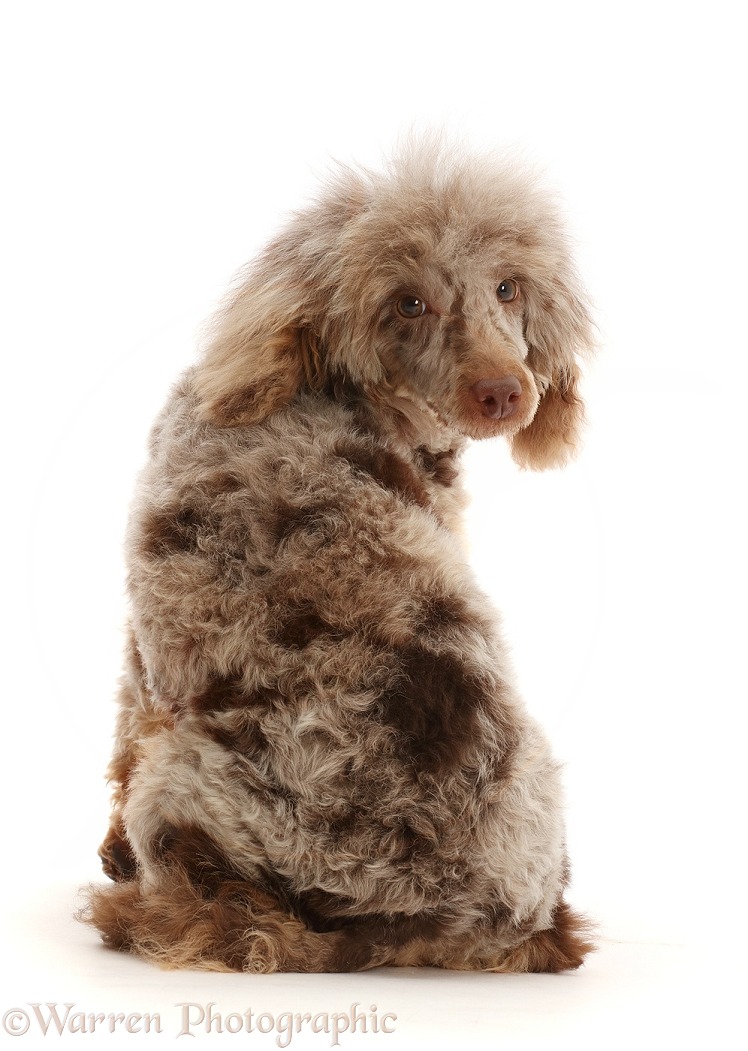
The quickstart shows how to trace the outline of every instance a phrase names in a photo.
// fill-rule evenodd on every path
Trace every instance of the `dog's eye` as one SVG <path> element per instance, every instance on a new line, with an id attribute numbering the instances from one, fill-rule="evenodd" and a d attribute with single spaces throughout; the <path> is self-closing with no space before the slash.
<path id="1" fill-rule="evenodd" d="M 513 301 L 519 296 L 519 286 L 517 282 L 511 279 L 506 279 L 500 283 L 497 289 L 497 294 L 499 301 L 507 303 Z"/>
<path id="2" fill-rule="evenodd" d="M 397 313 L 402 317 L 406 319 L 413 319 L 422 316 L 426 311 L 426 303 L 418 297 L 414 296 L 403 296 L 397 301 L 396 306 Z"/>

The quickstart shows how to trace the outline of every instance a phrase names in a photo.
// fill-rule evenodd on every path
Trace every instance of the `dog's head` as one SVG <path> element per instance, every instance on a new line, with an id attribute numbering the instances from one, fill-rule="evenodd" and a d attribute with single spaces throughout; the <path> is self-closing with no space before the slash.
<path id="1" fill-rule="evenodd" d="M 556 210 L 530 177 L 506 165 L 448 157 L 436 149 L 408 150 L 384 175 L 343 170 L 321 199 L 294 219 L 253 266 L 220 319 L 215 337 L 197 372 L 196 383 L 202 417 L 220 426 L 250 425 L 290 402 L 299 390 L 355 389 L 380 401 L 405 397 L 470 438 L 506 435 L 517 463 L 539 469 L 563 464 L 575 446 L 582 417 L 577 356 L 592 347 L 591 324 Z"/>

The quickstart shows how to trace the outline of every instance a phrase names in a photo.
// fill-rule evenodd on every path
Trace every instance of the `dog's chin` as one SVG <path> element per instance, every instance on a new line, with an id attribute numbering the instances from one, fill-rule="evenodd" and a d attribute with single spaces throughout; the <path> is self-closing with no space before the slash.
<path id="1" fill-rule="evenodd" d="M 537 407 L 537 400 L 532 405 L 507 417 L 497 418 L 486 416 L 478 409 L 466 412 L 464 410 L 451 414 L 451 423 L 453 427 L 466 437 L 475 440 L 481 440 L 500 437 L 509 438 L 528 426 L 533 420 Z"/>
<path id="2" fill-rule="evenodd" d="M 477 414 L 469 418 L 463 418 L 454 424 L 455 428 L 464 436 L 473 440 L 482 441 L 480 440 L 502 437 L 510 437 L 527 424 L 510 419 L 497 419 L 487 418 L 479 414 Z"/>

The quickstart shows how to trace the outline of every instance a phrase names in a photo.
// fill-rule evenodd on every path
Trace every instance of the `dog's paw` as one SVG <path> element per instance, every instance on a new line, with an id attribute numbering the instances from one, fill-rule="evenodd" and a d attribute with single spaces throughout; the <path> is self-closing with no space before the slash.
<path id="1" fill-rule="evenodd" d="M 129 880 L 135 875 L 137 866 L 132 850 L 121 826 L 117 824 L 110 828 L 98 851 L 104 873 L 111 879 L 117 882 Z"/>

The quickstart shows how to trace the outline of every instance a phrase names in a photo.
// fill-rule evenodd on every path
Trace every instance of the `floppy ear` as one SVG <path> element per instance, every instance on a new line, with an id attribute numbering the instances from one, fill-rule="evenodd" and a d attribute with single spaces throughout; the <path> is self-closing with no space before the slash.
<path id="1" fill-rule="evenodd" d="M 570 279 L 563 284 L 554 282 L 554 286 L 545 290 L 540 303 L 528 302 L 525 323 L 525 338 L 529 348 L 526 363 L 533 373 L 541 395 L 537 410 L 529 425 L 514 434 L 511 439 L 511 455 L 520 466 L 538 470 L 563 466 L 576 450 L 584 420 L 584 405 L 577 392 L 580 373 L 577 357 L 593 350 L 592 324 L 581 293 L 574 290 L 574 281 Z"/>
<path id="2" fill-rule="evenodd" d="M 224 427 L 247 425 L 261 420 L 290 402 L 303 385 L 319 386 L 321 373 L 321 345 L 312 330 L 305 306 L 304 282 L 289 264 L 289 252 L 277 245 L 269 248 L 219 317 L 214 337 L 196 371 L 194 385 L 198 400 L 198 413 L 203 420 Z"/>

